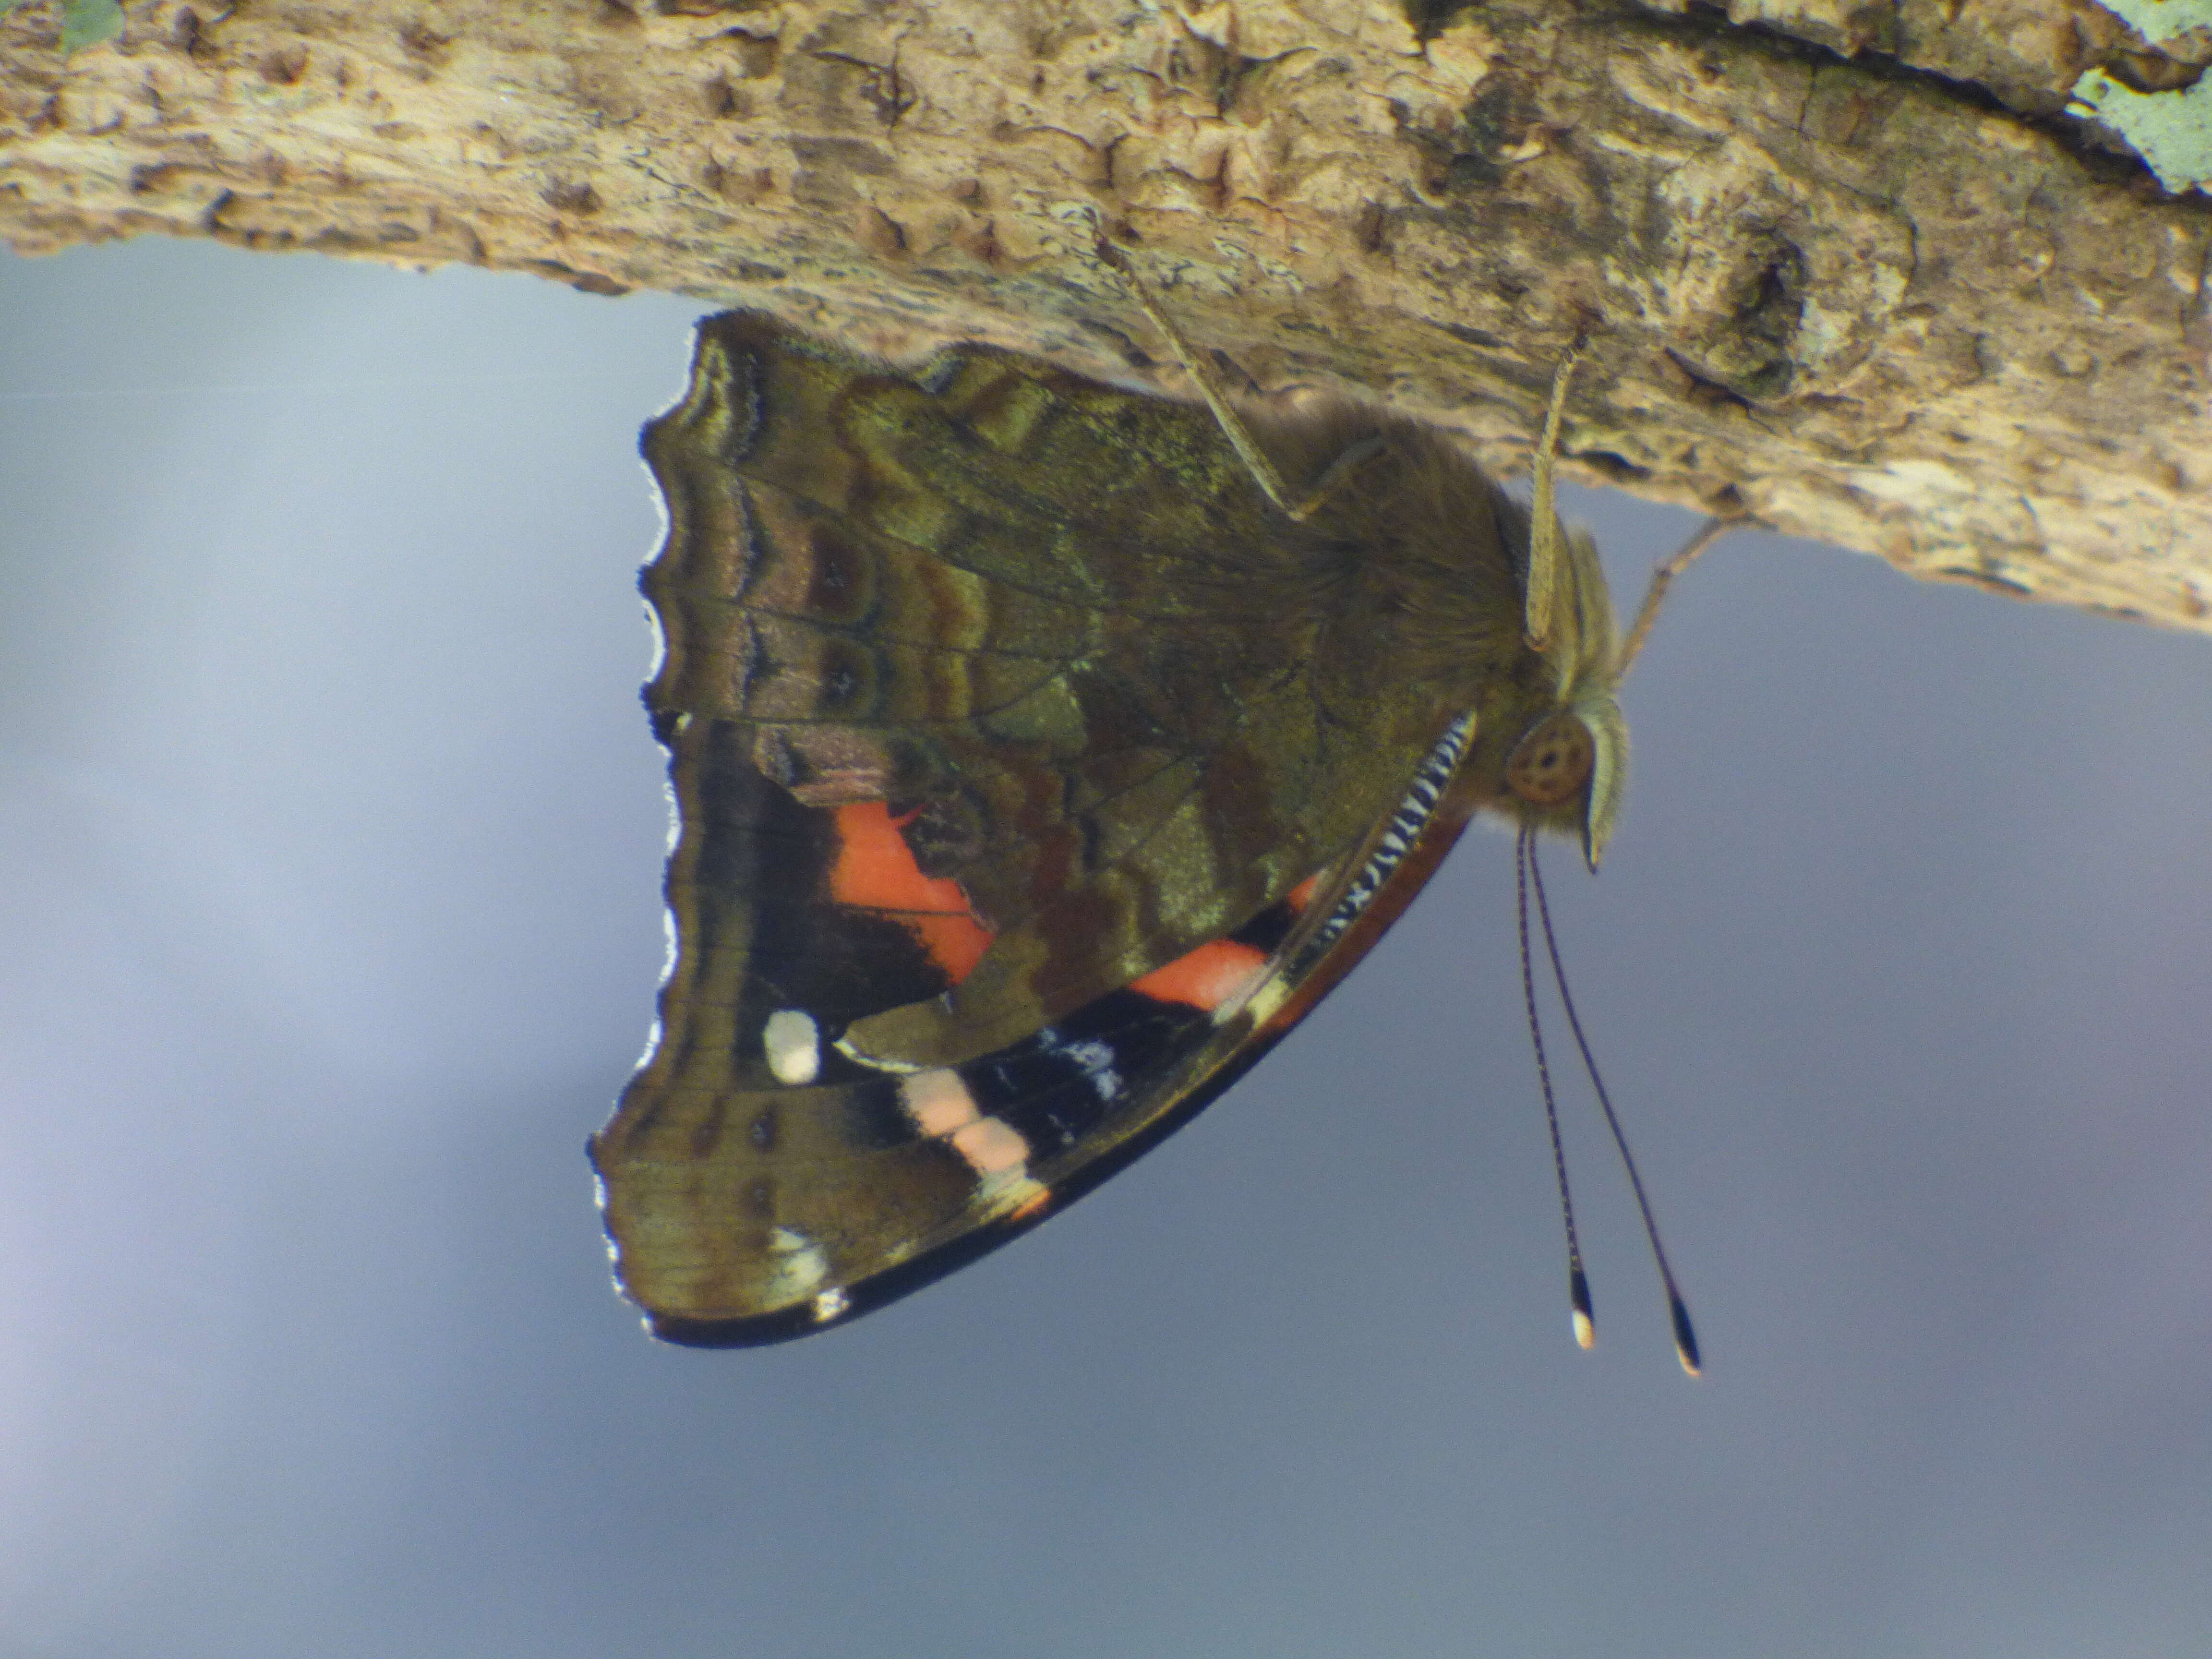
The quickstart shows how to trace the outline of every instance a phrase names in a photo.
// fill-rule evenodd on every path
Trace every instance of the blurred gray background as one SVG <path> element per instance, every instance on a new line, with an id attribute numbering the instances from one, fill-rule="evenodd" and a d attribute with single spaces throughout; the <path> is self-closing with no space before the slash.
<path id="1" fill-rule="evenodd" d="M 656 1346 L 611 1291 L 582 1150 L 641 1048 L 661 960 L 662 766 L 635 699 L 651 647 L 633 584 L 658 522 L 635 432 L 680 388 L 695 306 L 453 270 L 430 276 L 150 241 L 0 267 L 0 1659 L 700 1656 L 2179 1656 L 2212 1654 L 2212 642 L 1907 581 L 1870 558 L 1745 536 L 1687 577 L 1626 697 L 1638 744 L 1628 813 L 1601 878 L 1549 860 L 1569 963 L 1701 1323 L 1709 1376 L 1680 1376 L 1624 1188 L 1578 1092 L 1565 1097 L 1601 1330 L 1594 1355 L 1569 1343 L 1554 1199 L 1518 1000 L 1508 842 L 1475 834 L 1370 963 L 1249 1079 L 1181 1136 L 1031 1238 L 853 1328 L 780 1350 L 716 1354 Z M 1626 604 L 1686 520 L 1587 495 Z"/>

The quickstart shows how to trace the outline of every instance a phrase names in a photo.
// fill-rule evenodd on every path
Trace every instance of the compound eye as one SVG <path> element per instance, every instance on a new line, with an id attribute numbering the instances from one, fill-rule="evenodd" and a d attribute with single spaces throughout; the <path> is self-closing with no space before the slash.
<path id="1" fill-rule="evenodd" d="M 1508 760 L 1504 780 L 1514 795 L 1533 805 L 1547 807 L 1559 805 L 1574 798 L 1585 787 L 1595 768 L 1595 745 L 1589 729 L 1577 714 L 1562 710 L 1547 718 L 1521 740 Z"/>

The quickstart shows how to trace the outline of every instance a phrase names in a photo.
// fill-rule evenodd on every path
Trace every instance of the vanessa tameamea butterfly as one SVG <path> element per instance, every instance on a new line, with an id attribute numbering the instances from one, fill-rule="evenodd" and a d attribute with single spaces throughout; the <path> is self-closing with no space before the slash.
<path id="1" fill-rule="evenodd" d="M 687 394 L 644 429 L 643 453 L 666 499 L 666 541 L 641 577 L 664 645 L 646 700 L 670 763 L 679 823 L 665 878 L 675 943 L 654 1043 L 592 1151 L 622 1281 L 663 1339 L 710 1346 L 777 1341 L 851 1320 L 977 1258 L 1063 1207 L 1182 1125 L 1255 1063 L 1377 940 L 1477 811 L 1577 836 L 1594 866 L 1620 807 L 1626 736 L 1613 691 L 1623 660 L 1595 547 L 1556 526 L 1548 477 L 1565 375 L 1555 388 L 1532 514 L 1438 431 L 1345 400 L 1238 410 L 1127 272 L 1212 406 L 1121 390 L 994 348 L 954 347 L 908 370 L 865 360 L 750 313 L 702 322 Z"/>

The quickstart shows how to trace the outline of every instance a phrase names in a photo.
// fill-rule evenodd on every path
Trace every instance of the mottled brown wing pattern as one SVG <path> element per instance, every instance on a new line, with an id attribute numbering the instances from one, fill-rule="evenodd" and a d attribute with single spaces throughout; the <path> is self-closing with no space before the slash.
<path id="1" fill-rule="evenodd" d="M 975 347 L 947 351 L 911 373 L 857 359 L 754 314 L 730 313 L 702 325 L 690 392 L 646 430 L 644 452 L 667 501 L 668 537 L 642 580 L 665 641 L 647 702 L 670 760 L 680 826 L 666 880 L 676 947 L 654 1045 L 592 1152 L 625 1285 L 665 1335 L 701 1342 L 772 1340 L 845 1318 L 965 1261 L 1117 1168 L 1227 1085 L 1362 951 L 1419 879 L 1409 867 L 1356 924 L 1345 896 L 1366 899 L 1418 836 L 1484 714 L 1462 719 L 1443 761 L 1422 762 L 1469 696 L 1422 670 L 1442 655 L 1406 644 L 1407 580 L 1328 521 L 1293 526 L 1261 497 L 1203 409 L 1098 386 L 1036 361 Z M 1485 790 L 1463 781 L 1413 862 L 1424 873 Z M 1515 580 L 1486 520 L 1468 536 L 1492 586 Z M 1316 472 L 1341 435 L 1303 428 Z M 1422 811 L 1393 823 L 1413 788 Z"/>

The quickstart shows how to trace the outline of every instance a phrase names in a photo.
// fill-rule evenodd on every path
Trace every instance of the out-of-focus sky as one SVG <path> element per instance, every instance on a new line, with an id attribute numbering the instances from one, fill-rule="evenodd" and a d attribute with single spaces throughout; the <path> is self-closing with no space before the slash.
<path id="1" fill-rule="evenodd" d="M 1742 536 L 1686 578 L 1625 699 L 1638 742 L 1627 813 L 1601 878 L 1549 860 L 1569 963 L 1702 1327 L 1708 1376 L 1679 1375 L 1622 1182 L 1571 1084 L 1566 1106 L 1601 1337 L 1587 1356 L 1568 1341 L 1555 1201 L 1518 1000 L 1507 841 L 1474 835 L 1364 969 L 1194 1127 L 1028 1240 L 854 1328 L 777 1350 L 701 1353 L 655 1345 L 611 1291 L 582 1151 L 642 1044 L 661 961 L 662 766 L 635 699 L 651 647 L 633 582 L 658 524 L 635 432 L 682 384 L 694 306 L 453 270 L 433 276 L 150 240 L 0 267 L 0 1659 L 749 1659 L 1403 1656 L 2171 1659 L 2212 1648 L 2212 642 L 1905 580 L 1870 558 Z M 1682 517 L 1587 495 L 1626 605 Z"/>

